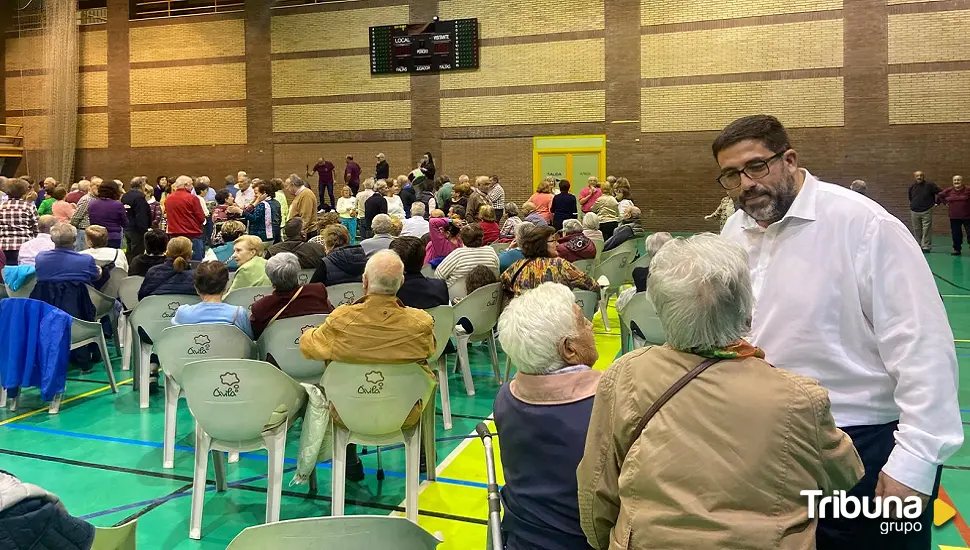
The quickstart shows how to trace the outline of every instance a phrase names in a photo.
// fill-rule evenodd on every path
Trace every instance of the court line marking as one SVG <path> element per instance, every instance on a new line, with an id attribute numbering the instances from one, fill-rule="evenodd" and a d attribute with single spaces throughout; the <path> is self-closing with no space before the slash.
<path id="1" fill-rule="evenodd" d="M 0 427 L 35 415 L 49 410 L 50 406 L 49 405 L 8 419 L 0 421 Z M 61 401 L 61 406 L 83 398 L 98 394 L 110 389 L 111 385 L 105 385 L 103 387 L 80 394 Z M 116 386 L 121 386 L 132 382 L 134 378 L 130 378 L 116 383 Z"/>
<path id="2" fill-rule="evenodd" d="M 956 511 L 956 515 L 953 521 L 954 525 L 965 544 L 970 545 L 970 528 L 952 500 L 941 484 L 938 497 L 955 510 Z"/>

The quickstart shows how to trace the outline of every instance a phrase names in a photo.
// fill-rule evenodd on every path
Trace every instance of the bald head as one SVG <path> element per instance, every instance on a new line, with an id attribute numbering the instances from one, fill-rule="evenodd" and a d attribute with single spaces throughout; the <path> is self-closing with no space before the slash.
<path id="1" fill-rule="evenodd" d="M 395 295 L 402 285 L 404 280 L 404 264 L 396 252 L 389 250 L 383 250 L 374 254 L 367 262 L 363 276 L 363 285 L 365 294 Z"/>
<path id="2" fill-rule="evenodd" d="M 51 229 L 57 222 L 57 218 L 52 215 L 43 215 L 38 218 L 37 228 L 39 233 L 50 233 Z"/>

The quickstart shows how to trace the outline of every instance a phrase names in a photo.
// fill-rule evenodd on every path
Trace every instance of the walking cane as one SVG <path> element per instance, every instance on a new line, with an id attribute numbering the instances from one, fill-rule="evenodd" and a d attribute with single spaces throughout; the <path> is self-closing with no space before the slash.
<path id="1" fill-rule="evenodd" d="M 482 441 L 485 451 L 487 474 L 488 507 L 489 513 L 488 521 L 489 535 L 491 542 L 489 550 L 504 550 L 504 546 L 501 528 L 501 499 L 496 478 L 496 471 L 491 437 L 493 436 L 484 422 L 480 422 L 476 427 L 476 431 Z"/>

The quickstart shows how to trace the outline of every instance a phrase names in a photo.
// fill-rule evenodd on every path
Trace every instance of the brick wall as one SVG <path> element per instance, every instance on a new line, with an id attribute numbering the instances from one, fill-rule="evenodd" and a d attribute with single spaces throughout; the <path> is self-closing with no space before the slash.
<path id="1" fill-rule="evenodd" d="M 970 21 L 970 0 L 728 0 L 659 2 L 652 0 L 367 0 L 272 10 L 264 0 L 248 0 L 243 12 L 184 18 L 128 22 L 126 0 L 110 0 L 107 24 L 82 28 L 78 173 L 126 178 L 134 174 L 208 173 L 215 182 L 240 168 L 261 176 L 301 173 L 323 155 L 340 168 L 348 152 L 370 173 L 376 152 L 386 152 L 394 174 L 408 172 L 426 150 L 436 155 L 440 174 L 499 174 L 511 199 L 521 202 L 532 192 L 532 137 L 539 135 L 607 134 L 607 173 L 629 177 L 649 228 L 679 231 L 717 228 L 702 219 L 721 199 L 709 145 L 721 127 L 738 116 L 760 112 L 774 113 L 788 126 L 802 164 L 822 178 L 839 184 L 865 178 L 873 198 L 906 219 L 906 186 L 917 168 L 942 185 L 955 173 L 969 173 L 965 152 L 970 145 L 970 43 L 962 37 Z M 436 14 L 443 19 L 478 17 L 481 37 L 481 70 L 437 75 L 372 77 L 368 72 L 368 26 L 429 20 Z M 44 106 L 28 93 L 43 75 L 37 37 L 7 35 L 4 50 L 6 78 L 3 97 L 7 122 L 26 124 L 33 147 L 43 147 Z"/>

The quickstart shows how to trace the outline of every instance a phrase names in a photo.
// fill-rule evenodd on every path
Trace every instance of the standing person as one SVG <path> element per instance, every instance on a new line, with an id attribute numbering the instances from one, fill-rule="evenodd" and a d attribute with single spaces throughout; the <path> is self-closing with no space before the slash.
<path id="1" fill-rule="evenodd" d="M 968 243 L 970 243 L 970 189 L 964 185 L 962 176 L 956 174 L 952 179 L 953 186 L 944 190 L 938 195 L 937 199 L 940 204 L 948 205 L 951 232 L 953 247 L 952 255 L 957 256 L 961 255 L 963 232 L 966 232 Z"/>
<path id="2" fill-rule="evenodd" d="M 238 192 L 238 188 L 235 183 L 235 178 L 230 174 L 225 177 L 225 184 L 224 189 L 234 198 Z"/>
<path id="3" fill-rule="evenodd" d="M 387 161 L 384 153 L 378 153 L 376 157 L 378 161 L 376 165 L 375 176 L 375 180 L 383 179 L 385 180 L 389 179 L 389 165 Z"/>
<path id="4" fill-rule="evenodd" d="M 261 180 L 257 185 L 257 189 L 254 202 L 242 210 L 234 210 L 248 221 L 248 234 L 258 237 L 261 241 L 277 243 L 282 240 L 281 229 L 281 207 L 274 197 L 273 184 Z"/>
<path id="5" fill-rule="evenodd" d="M 364 202 L 365 216 L 365 225 L 367 232 L 367 238 L 373 237 L 372 226 L 373 219 L 379 214 L 388 214 L 388 202 L 384 196 L 387 192 L 388 183 L 383 180 L 378 180 L 374 186 L 374 193 Z"/>
<path id="6" fill-rule="evenodd" d="M 145 253 L 145 234 L 152 226 L 152 213 L 143 190 L 144 182 L 141 177 L 135 177 L 130 180 L 129 184 L 125 187 L 126 191 L 121 198 L 121 204 L 125 207 L 128 220 L 125 233 L 128 243 L 126 254 L 130 262 L 134 258 Z"/>
<path id="7" fill-rule="evenodd" d="M 466 210 L 466 214 L 465 218 L 468 223 L 475 223 L 479 221 L 479 213 L 482 206 L 487 205 L 491 206 L 491 202 L 488 198 L 485 192 L 489 183 L 489 178 L 486 176 L 477 176 L 474 185 L 471 187 L 469 196 L 465 206 Z"/>
<path id="8" fill-rule="evenodd" d="M 202 238 L 205 216 L 198 198 L 193 192 L 193 182 L 191 177 L 184 175 L 178 177 L 173 185 L 173 191 L 166 201 L 165 211 L 167 216 L 167 232 L 171 238 L 182 236 L 187 238 L 192 242 L 193 252 L 192 260 L 199 261 L 203 259 L 204 247 Z"/>
<path id="9" fill-rule="evenodd" d="M 344 181 L 351 189 L 354 194 L 358 192 L 360 181 L 361 168 L 353 159 L 353 155 L 346 155 L 346 164 L 344 174 Z"/>
<path id="10" fill-rule="evenodd" d="M 156 183 L 153 189 L 153 193 L 156 201 L 160 202 L 163 195 L 167 194 L 170 190 L 170 186 L 167 177 L 163 175 L 161 175 L 156 178 Z"/>
<path id="11" fill-rule="evenodd" d="M 704 220 L 709 220 L 716 217 L 719 219 L 720 229 L 722 230 L 727 221 L 734 213 L 736 209 L 733 201 L 730 196 L 723 197 L 715 211 L 705 217 Z"/>
<path id="12" fill-rule="evenodd" d="M 244 172 L 240 172 L 241 176 L 237 178 L 237 183 L 238 191 L 235 196 L 235 204 L 240 208 L 244 208 L 254 202 L 255 198 L 255 191 L 252 185 L 252 179 Z"/>
<path id="13" fill-rule="evenodd" d="M 57 182 L 52 178 L 47 178 L 44 180 L 43 195 L 43 199 L 38 196 L 39 203 L 37 205 L 39 215 L 52 215 L 52 205 L 56 200 L 53 196 L 53 191 L 57 186 Z"/>
<path id="14" fill-rule="evenodd" d="M 618 213 L 620 218 L 623 219 L 625 215 L 626 210 L 634 206 L 632 198 L 632 193 L 629 187 L 626 188 L 614 189 L 614 195 L 618 202 Z"/>
<path id="15" fill-rule="evenodd" d="M 403 216 L 399 219 L 404 219 L 410 216 L 411 206 L 417 199 L 417 193 L 411 178 L 407 176 L 401 175 L 396 180 L 396 185 L 398 189 L 398 195 L 401 201 L 402 205 Z M 421 181 L 426 180 L 422 176 Z"/>
<path id="16" fill-rule="evenodd" d="M 962 445 L 963 432 L 957 399 L 957 363 L 952 332 L 932 275 L 904 225 L 876 203 L 838 185 L 822 182 L 800 167 L 784 126 L 773 116 L 757 115 L 740 118 L 727 126 L 711 146 L 721 172 L 718 181 L 741 208 L 726 224 L 722 234 L 747 250 L 756 305 L 751 316 L 750 343 L 763 349 L 774 366 L 815 379 L 829 392 L 835 423 L 851 437 L 865 466 L 865 476 L 848 494 L 854 497 L 918 497 L 922 502 L 921 528 L 904 534 L 900 525 L 890 525 L 889 535 L 880 534 L 881 519 L 820 519 L 816 546 L 826 549 L 897 548 L 929 548 L 933 513 L 932 497 L 937 493 L 942 463 Z"/>
<path id="17" fill-rule="evenodd" d="M 351 244 L 356 244 L 357 226 L 357 221 L 356 198 L 352 197 L 350 186 L 344 186 L 341 190 L 341 197 L 336 204 L 336 210 L 340 217 L 340 221 L 348 230 L 351 240 Z"/>
<path id="18" fill-rule="evenodd" d="M 75 210 L 75 205 L 65 200 L 68 193 L 66 188 L 62 186 L 58 186 L 53 192 L 52 196 L 54 197 L 55 201 L 52 206 L 52 213 L 59 222 L 69 223 L 72 216 Z"/>
<path id="19" fill-rule="evenodd" d="M 356 194 L 355 201 L 356 201 L 357 223 L 361 240 L 370 237 L 370 219 L 365 217 L 365 205 L 367 200 L 374 195 L 374 178 L 367 178 L 362 185 L 362 190 Z"/>
<path id="20" fill-rule="evenodd" d="M 447 206 L 450 202 L 452 197 L 452 191 L 454 186 L 446 175 L 441 178 L 436 180 L 429 179 L 429 181 L 435 181 L 436 190 L 434 190 L 436 202 L 434 207 L 447 211 Z M 463 175 L 459 178 L 463 177 L 467 180 L 468 176 Z"/>
<path id="21" fill-rule="evenodd" d="M 288 222 L 289 216 L 289 203 L 285 193 L 283 190 L 283 180 L 279 178 L 274 178 L 269 181 L 273 188 L 274 193 L 273 196 L 276 201 L 280 206 L 281 214 L 281 222 L 284 226 Z"/>
<path id="22" fill-rule="evenodd" d="M 426 152 L 423 156 L 419 165 L 419 167 L 427 179 L 434 181 L 436 173 L 436 166 L 431 152 Z"/>
<path id="23" fill-rule="evenodd" d="M 496 221 L 501 221 L 504 214 L 505 202 L 505 193 L 504 189 L 499 182 L 499 176 L 495 175 L 490 175 L 490 184 L 487 190 L 487 196 L 491 204 L 495 214 Z"/>
<path id="24" fill-rule="evenodd" d="M 612 195 L 612 189 L 609 183 L 604 182 L 600 185 L 602 193 L 593 205 L 592 211 L 598 215 L 600 219 L 600 228 L 606 240 L 612 237 L 614 231 L 618 226 L 620 221 L 618 200 Z"/>
<path id="25" fill-rule="evenodd" d="M 334 196 L 334 171 L 335 167 L 333 163 L 321 156 L 311 170 L 318 174 L 319 203 L 323 204 L 325 191 L 329 194 L 331 207 L 336 204 Z M 307 173 L 308 178 L 311 174 Z"/>
<path id="26" fill-rule="evenodd" d="M 88 187 L 88 193 L 81 197 L 78 202 L 70 223 L 78 229 L 77 236 L 76 250 L 81 251 L 86 247 L 84 236 L 84 230 L 90 225 L 90 219 L 88 209 L 89 202 L 97 198 L 98 188 L 103 180 L 96 176 L 92 178 Z"/>
<path id="27" fill-rule="evenodd" d="M 67 194 L 64 200 L 76 206 L 82 196 L 88 193 L 90 185 L 90 181 L 83 179 L 77 184 L 77 189 L 73 190 Z"/>
<path id="28" fill-rule="evenodd" d="M 579 202 L 583 212 L 586 213 L 593 211 L 593 207 L 596 201 L 602 194 L 599 182 L 596 177 L 588 178 L 587 186 L 579 193 Z"/>
<path id="29" fill-rule="evenodd" d="M 88 202 L 88 212 L 90 225 L 98 225 L 104 227 L 108 233 L 107 247 L 121 250 L 123 233 L 128 223 L 128 217 L 124 206 L 119 200 L 121 196 L 121 191 L 116 181 L 106 181 L 99 185 L 97 198 Z"/>
<path id="30" fill-rule="evenodd" d="M 302 179 L 295 174 L 290 174 L 284 182 L 284 189 L 295 196 L 290 205 L 289 218 L 300 217 L 304 220 L 304 227 L 312 227 L 315 222 L 318 205 L 317 199 L 310 189 L 306 187 Z"/>
<path id="31" fill-rule="evenodd" d="M 547 179 L 541 182 L 533 195 L 527 200 L 535 206 L 537 214 L 543 218 L 547 224 L 553 224 L 552 206 L 554 182 Z"/>
<path id="32" fill-rule="evenodd" d="M 577 202 L 576 197 L 569 192 L 571 185 L 569 181 L 564 179 L 560 181 L 559 186 L 560 193 L 554 196 L 552 202 L 551 211 L 553 215 L 553 223 L 554 227 L 557 231 L 561 231 L 563 227 L 563 222 L 568 219 L 576 219 L 577 215 Z"/>
<path id="33" fill-rule="evenodd" d="M 911 214 L 911 229 L 923 252 L 932 252 L 932 234 L 933 208 L 936 203 L 937 196 L 941 191 L 935 183 L 926 180 L 922 171 L 915 171 L 914 176 L 915 181 L 909 188 L 908 192 Z"/>

